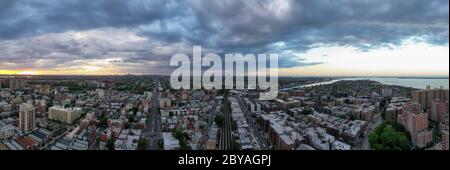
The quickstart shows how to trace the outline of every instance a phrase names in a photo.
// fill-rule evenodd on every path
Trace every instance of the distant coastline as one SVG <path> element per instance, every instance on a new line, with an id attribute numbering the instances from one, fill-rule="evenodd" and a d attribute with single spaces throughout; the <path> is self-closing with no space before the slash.
<path id="1" fill-rule="evenodd" d="M 418 89 L 424 89 L 428 86 L 431 86 L 431 88 L 440 88 L 441 86 L 446 89 L 450 88 L 449 87 L 449 79 L 447 78 L 438 78 L 436 77 L 432 78 L 430 77 L 426 78 L 422 77 L 420 78 L 392 77 L 354 77 L 350 78 L 346 77 L 348 78 L 335 78 L 331 80 L 327 81 L 300 86 L 301 87 L 307 87 L 319 85 L 330 84 L 338 81 L 345 80 L 343 81 L 362 80 L 369 80 L 378 82 L 383 84 L 390 85 L 394 85 L 406 87 L 410 87 Z"/>
<path id="2" fill-rule="evenodd" d="M 449 77 L 397 77 L 395 78 L 404 79 L 449 79 Z"/>
<path id="3" fill-rule="evenodd" d="M 281 78 L 327 78 L 336 79 L 353 78 L 390 78 L 409 79 L 449 79 L 449 76 L 278 76 Z"/>
<path id="4" fill-rule="evenodd" d="M 424 89 L 428 86 L 431 86 L 431 88 L 438 88 L 442 87 L 448 89 L 449 87 L 449 78 L 444 76 L 425 76 L 419 77 L 421 76 L 413 77 L 415 76 L 407 77 L 381 76 L 369 76 L 365 77 L 361 76 L 315 76 L 301 76 L 303 77 L 295 76 L 280 76 L 280 79 L 287 78 L 309 79 L 320 78 L 324 81 L 307 84 L 287 88 L 307 87 L 325 84 L 330 84 L 342 80 L 370 80 L 379 82 L 383 84 L 390 85 L 395 85 L 420 89 Z M 35 77 L 60 78 L 65 78 L 69 77 L 74 78 L 93 78 L 100 77 L 104 78 L 125 77 L 145 77 L 150 76 L 161 77 L 165 77 L 168 75 L 137 75 L 127 74 L 125 75 L 0 75 L 0 78 L 17 77 L 26 77 L 31 78 Z"/>
<path id="5" fill-rule="evenodd" d="M 449 79 L 449 76 L 277 76 L 280 78 L 326 78 L 335 79 L 354 78 L 389 78 L 410 79 Z M 96 75 L 88 75 L 90 74 L 82 75 L 75 75 L 77 74 L 71 75 L 55 75 L 47 74 L 49 75 L 41 74 L 32 75 L 22 74 L 0 74 L 0 77 L 21 77 L 34 76 L 38 77 L 53 76 L 68 76 L 72 77 L 77 76 L 82 77 L 103 76 L 155 76 L 169 76 L 171 75 L 157 74 L 114 74 L 108 75 L 110 74 L 100 75 L 102 74 Z"/>

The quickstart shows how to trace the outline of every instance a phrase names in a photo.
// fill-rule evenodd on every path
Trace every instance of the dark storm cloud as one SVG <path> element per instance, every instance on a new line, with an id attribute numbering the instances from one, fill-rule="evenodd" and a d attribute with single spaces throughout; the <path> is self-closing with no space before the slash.
<path id="1" fill-rule="evenodd" d="M 0 29 L 0 38 L 13 38 L 23 36 L 29 36 L 51 32 L 63 32 L 69 30 L 80 30 L 111 26 L 116 27 L 132 27 L 140 24 L 147 23 L 163 18 L 170 17 L 172 9 L 171 2 L 163 0 L 141 1 L 105 0 L 97 0 L 91 1 L 85 0 L 81 1 L 77 0 L 66 0 L 62 1 L 58 0 L 16 0 L 12 1 L 6 0 L 1 8 L 5 8 L 0 15 L 2 18 L 1 22 L 3 26 Z"/>
<path id="2" fill-rule="evenodd" d="M 1 0 L 0 5 L 0 60 L 5 61 L 33 59 L 54 59 L 72 61 L 78 59 L 105 59 L 120 55 L 123 63 L 137 63 L 148 60 L 166 63 L 174 53 L 185 52 L 191 45 L 199 45 L 218 53 L 252 53 L 269 52 L 280 53 L 280 67 L 292 67 L 319 64 L 321 63 L 306 63 L 294 53 L 304 52 L 318 44 L 346 46 L 355 46 L 362 50 L 368 50 L 379 47 L 399 45 L 404 39 L 413 38 L 437 45 L 448 45 L 449 27 L 448 0 L 305 0 L 280 0 L 276 1 L 266 0 L 225 0 L 221 1 L 203 0 L 188 0 L 184 1 L 166 0 L 129 0 L 96 0 L 92 1 L 66 0 Z M 113 44 L 118 40 L 114 39 L 106 40 L 100 36 L 90 35 L 83 41 L 69 37 L 66 32 L 97 30 L 102 28 L 120 29 L 148 40 L 130 43 L 125 41 L 121 44 Z M 154 49 L 162 49 L 165 45 L 169 48 L 162 52 Z"/>

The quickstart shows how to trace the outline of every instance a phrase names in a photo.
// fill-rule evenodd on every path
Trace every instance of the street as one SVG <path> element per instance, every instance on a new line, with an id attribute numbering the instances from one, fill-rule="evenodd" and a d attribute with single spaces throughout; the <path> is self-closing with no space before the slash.
<path id="1" fill-rule="evenodd" d="M 213 122 L 215 116 L 217 112 L 216 113 L 217 106 L 219 101 L 216 99 L 214 104 L 210 111 L 208 113 L 209 118 L 208 119 L 208 123 L 206 127 L 204 129 L 202 133 L 203 134 L 198 145 L 197 146 L 197 150 L 204 150 L 206 146 L 206 143 L 208 139 L 208 134 Z"/>
<path id="2" fill-rule="evenodd" d="M 368 138 L 368 134 L 372 131 L 379 125 L 383 122 L 383 119 L 382 119 L 380 114 L 376 114 L 374 120 L 376 121 L 369 122 L 368 129 L 367 127 L 367 132 L 364 136 L 364 139 L 363 139 L 359 149 L 362 150 L 371 150 Z"/>
<path id="3" fill-rule="evenodd" d="M 143 134 L 145 138 L 146 138 L 148 142 L 148 146 L 147 149 L 150 150 L 158 150 L 158 144 L 161 139 L 162 139 L 162 135 L 160 130 L 159 123 L 160 119 L 159 118 L 159 81 L 157 81 L 159 80 L 155 81 L 155 86 L 153 90 L 152 102 L 151 113 L 151 118 L 150 125 L 147 125 L 145 130 Z"/>
<path id="4" fill-rule="evenodd" d="M 256 139 L 258 144 L 261 148 L 262 150 L 266 150 L 271 149 L 270 146 L 270 145 L 265 138 L 262 132 L 258 130 L 259 128 L 256 121 L 254 117 L 252 117 L 250 111 L 242 104 L 244 103 L 243 99 L 239 96 L 237 96 L 238 102 L 241 108 L 241 109 L 246 113 L 244 114 L 247 120 L 250 127 L 249 128 L 253 135 Z"/>

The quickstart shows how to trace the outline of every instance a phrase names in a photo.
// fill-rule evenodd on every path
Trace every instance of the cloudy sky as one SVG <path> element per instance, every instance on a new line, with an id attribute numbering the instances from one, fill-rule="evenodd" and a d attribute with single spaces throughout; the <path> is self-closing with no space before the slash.
<path id="1" fill-rule="evenodd" d="M 224 0 L 220 1 L 202 0 L 66 0 L 0 0 L 0 74 L 170 74 L 173 68 L 169 67 L 170 57 L 177 53 L 192 53 L 192 45 L 201 45 L 204 50 L 217 53 L 278 53 L 280 75 L 299 76 L 449 76 L 449 0 L 255 0 Z"/>

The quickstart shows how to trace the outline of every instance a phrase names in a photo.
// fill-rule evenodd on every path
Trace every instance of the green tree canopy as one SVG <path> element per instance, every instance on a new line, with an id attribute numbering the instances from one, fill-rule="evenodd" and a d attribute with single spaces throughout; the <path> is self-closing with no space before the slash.
<path id="1" fill-rule="evenodd" d="M 141 138 L 138 142 L 138 150 L 145 150 L 147 147 L 148 142 L 145 138 Z"/>
<path id="2" fill-rule="evenodd" d="M 410 149 L 409 142 L 406 132 L 404 130 L 403 126 L 397 123 L 393 122 L 383 122 L 382 124 L 375 128 L 373 132 L 370 133 L 368 137 L 370 145 L 371 145 L 372 149 L 379 150 L 408 150 Z"/>

